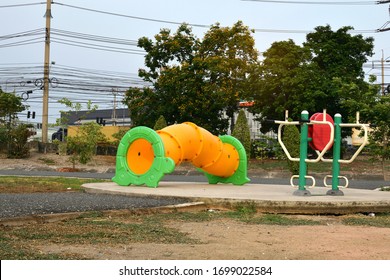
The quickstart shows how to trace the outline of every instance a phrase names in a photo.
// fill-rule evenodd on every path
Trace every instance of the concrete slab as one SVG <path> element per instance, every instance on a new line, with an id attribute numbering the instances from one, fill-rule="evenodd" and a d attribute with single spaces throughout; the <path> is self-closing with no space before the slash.
<path id="1" fill-rule="evenodd" d="M 279 213 L 325 214 L 345 214 L 367 212 L 390 212 L 390 192 L 372 190 L 350 189 L 342 189 L 344 196 L 327 196 L 326 192 L 330 189 L 322 187 L 317 187 L 309 189 L 311 196 L 294 196 L 293 193 L 295 189 L 289 186 L 283 185 L 247 184 L 242 186 L 226 185 L 222 184 L 212 185 L 205 183 L 173 182 L 160 182 L 159 188 L 151 188 L 144 186 L 120 186 L 112 182 L 107 183 L 92 183 L 82 185 L 86 192 L 95 193 L 105 193 L 136 196 L 150 196 L 157 197 L 161 196 L 178 197 L 184 197 L 194 201 L 202 201 L 209 205 L 231 207 L 240 202 L 249 202 L 255 205 L 260 212 Z"/>

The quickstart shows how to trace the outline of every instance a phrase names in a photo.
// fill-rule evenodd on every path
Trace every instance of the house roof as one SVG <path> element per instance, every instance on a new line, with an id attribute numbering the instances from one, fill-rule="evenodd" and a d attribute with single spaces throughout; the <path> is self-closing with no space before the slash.
<path id="1" fill-rule="evenodd" d="M 67 123 L 69 125 L 75 124 L 77 121 L 82 120 L 96 120 L 97 118 L 101 118 L 104 120 L 112 120 L 113 118 L 113 109 L 100 109 L 102 110 L 98 110 L 90 111 L 86 110 L 74 112 L 75 111 L 63 112 L 61 113 L 61 117 L 65 117 L 66 116 L 68 120 Z M 129 110 L 121 108 L 122 109 L 116 109 L 116 119 L 121 119 L 125 118 L 128 119 L 130 118 L 129 114 Z"/>

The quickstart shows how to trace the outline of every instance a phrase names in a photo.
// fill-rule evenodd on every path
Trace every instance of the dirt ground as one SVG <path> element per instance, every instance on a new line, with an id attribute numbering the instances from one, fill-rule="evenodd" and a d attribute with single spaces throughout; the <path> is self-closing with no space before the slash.
<path id="1" fill-rule="evenodd" d="M 339 217 L 319 216 L 305 216 L 309 219 L 326 219 L 326 225 L 300 226 L 255 225 L 247 224 L 231 219 L 222 219 L 204 222 L 169 221 L 167 226 L 177 229 L 195 239 L 199 240 L 199 244 L 156 244 L 132 243 L 106 246 L 102 244 L 49 244 L 37 241 L 32 246 L 43 253 L 55 253 L 76 255 L 89 259 L 191 259 L 195 260 L 222 259 L 274 259 L 278 260 L 293 259 L 305 260 L 310 259 L 349 259 L 353 260 L 364 259 L 370 260 L 385 259 L 390 259 L 390 228 L 386 228 L 362 226 L 349 226 L 341 224 Z M 22 168 L 28 170 L 44 169 L 49 170 L 57 170 L 66 166 L 71 166 L 66 157 L 53 154 L 44 155 L 35 153 L 27 160 L 0 159 L 0 169 L 13 169 Z M 98 172 L 105 172 L 115 168 L 115 158 L 100 156 L 86 166 L 78 166 L 84 170 L 94 170 Z"/>
<path id="2" fill-rule="evenodd" d="M 198 239 L 201 244 L 151 244 L 133 243 L 109 246 L 80 244 L 71 245 L 51 244 L 37 244 L 35 248 L 44 253 L 50 253 L 79 255 L 83 258 L 96 260 L 103 259 L 117 260 L 121 259 L 134 260 L 138 259 L 167 260 L 252 260 L 260 259 L 277 260 L 371 260 L 390 259 L 390 228 L 363 227 L 347 226 L 333 223 L 323 226 L 297 226 L 251 225 L 228 219 L 209 222 L 172 222 L 168 225 L 188 234 L 192 238 Z"/>

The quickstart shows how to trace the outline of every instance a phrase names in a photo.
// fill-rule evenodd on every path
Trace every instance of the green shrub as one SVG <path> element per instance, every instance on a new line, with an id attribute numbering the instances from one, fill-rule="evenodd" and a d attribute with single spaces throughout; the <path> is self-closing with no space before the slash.
<path id="1" fill-rule="evenodd" d="M 282 140 L 287 149 L 292 157 L 295 158 L 299 158 L 300 154 L 300 133 L 297 127 L 293 125 L 286 125 L 288 126 L 284 126 L 283 134 L 282 136 Z M 299 162 L 294 161 L 290 161 L 287 157 L 288 165 L 289 169 L 292 174 L 299 174 Z"/>
<path id="2" fill-rule="evenodd" d="M 31 136 L 31 133 L 29 129 L 32 125 L 20 124 L 18 126 L 10 128 L 8 132 L 9 133 L 8 138 L 7 145 L 8 143 L 8 157 L 11 158 L 25 158 L 29 156 L 29 149 L 27 145 L 27 141 L 29 136 Z"/>
<path id="3" fill-rule="evenodd" d="M 250 156 L 251 146 L 250 131 L 248 123 L 244 110 L 240 110 L 234 129 L 232 133 L 232 136 L 236 138 L 241 142 L 245 149 L 247 155 Z"/>
<path id="4" fill-rule="evenodd" d="M 167 123 L 164 117 L 164 116 L 161 115 L 155 124 L 153 129 L 157 131 L 158 130 L 160 130 L 166 127 L 167 125 Z"/>

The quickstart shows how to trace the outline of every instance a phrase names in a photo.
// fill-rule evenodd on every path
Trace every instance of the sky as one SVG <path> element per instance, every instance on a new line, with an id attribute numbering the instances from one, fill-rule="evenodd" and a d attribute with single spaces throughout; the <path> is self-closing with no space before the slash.
<path id="1" fill-rule="evenodd" d="M 218 22 L 223 26 L 231 26 L 240 20 L 252 29 L 256 30 L 253 36 L 260 54 L 268 49 L 273 42 L 291 39 L 300 46 L 305 40 L 307 32 L 313 31 L 316 26 L 329 24 L 334 31 L 344 26 L 351 26 L 365 37 L 374 37 L 374 56 L 370 58 L 364 69 L 367 74 L 377 75 L 380 83 L 382 74 L 380 59 L 390 60 L 390 32 L 374 32 L 383 26 L 390 27 L 389 3 L 377 5 L 372 1 L 270 1 L 212 0 L 145 0 L 141 1 L 109 0 L 59 0 L 52 3 L 51 35 L 50 59 L 51 63 L 51 83 L 49 93 L 49 122 L 53 123 L 59 116 L 59 110 L 64 110 L 64 106 L 58 103 L 59 98 L 66 97 L 75 102 L 85 103 L 89 99 L 94 100 L 100 109 L 111 108 L 124 108 L 120 101 L 126 88 L 136 85 L 143 86 L 137 75 L 138 69 L 144 67 L 144 53 L 136 45 L 137 40 L 144 36 L 152 38 L 163 28 L 168 28 L 174 32 L 180 23 L 186 22 L 191 25 L 194 33 L 198 38 L 202 38 L 209 26 Z M 28 111 L 36 111 L 36 118 L 32 122 L 40 122 L 42 114 L 42 91 L 40 87 L 44 57 L 44 37 L 46 1 L 32 0 L 0 0 L 0 85 L 4 91 L 14 92 L 25 98 L 24 104 L 29 106 Z M 385 63 L 385 83 L 390 83 L 390 61 Z M 19 115 L 20 120 L 27 120 L 27 111 Z"/>

